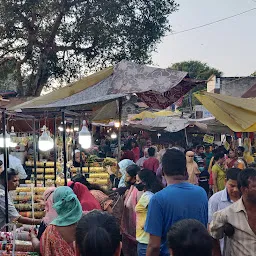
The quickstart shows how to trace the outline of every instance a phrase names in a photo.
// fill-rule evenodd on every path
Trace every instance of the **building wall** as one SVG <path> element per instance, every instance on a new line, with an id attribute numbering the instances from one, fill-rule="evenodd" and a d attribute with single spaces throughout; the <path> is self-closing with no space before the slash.
<path id="1" fill-rule="evenodd" d="M 207 92 L 212 92 L 213 93 L 215 89 L 216 80 L 216 76 L 211 76 L 207 82 Z"/>
<path id="2" fill-rule="evenodd" d="M 240 78 L 234 77 L 222 77 L 221 79 L 220 94 L 225 95 L 236 97 L 240 97 L 248 90 L 254 85 L 256 84 L 256 77 L 244 77 Z"/>

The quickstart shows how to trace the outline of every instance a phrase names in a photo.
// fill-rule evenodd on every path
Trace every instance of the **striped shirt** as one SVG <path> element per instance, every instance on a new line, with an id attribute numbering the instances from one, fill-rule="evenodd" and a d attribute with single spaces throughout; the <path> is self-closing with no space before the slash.
<path id="1" fill-rule="evenodd" d="M 214 239 L 220 239 L 224 237 L 224 225 L 227 223 L 231 224 L 235 230 L 234 234 L 231 238 L 227 237 L 225 241 L 224 256 L 255 256 L 256 250 L 256 235 L 249 226 L 247 213 L 243 203 L 242 198 L 230 206 L 220 211 L 216 212 L 213 216 L 213 220 L 210 225 L 210 233 Z"/>

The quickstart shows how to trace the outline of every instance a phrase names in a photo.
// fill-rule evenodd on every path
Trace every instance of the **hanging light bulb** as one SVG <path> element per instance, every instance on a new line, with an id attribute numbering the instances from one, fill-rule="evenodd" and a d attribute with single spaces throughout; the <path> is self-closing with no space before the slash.
<path id="1" fill-rule="evenodd" d="M 64 128 L 63 130 L 63 126 L 59 126 L 58 129 L 60 132 L 63 132 Z"/>
<path id="2" fill-rule="evenodd" d="M 85 119 L 83 122 L 83 126 L 80 132 L 79 133 L 79 144 L 80 144 L 82 148 L 87 149 L 89 149 L 91 146 L 91 135 L 87 127 L 86 126 L 86 122 Z"/>
<path id="3" fill-rule="evenodd" d="M 41 136 L 40 135 L 38 145 L 40 150 L 43 151 L 48 151 L 54 147 L 54 143 L 53 140 L 47 132 L 46 126 L 44 124 L 43 128 L 43 132 Z"/>
<path id="4" fill-rule="evenodd" d="M 117 135 L 114 131 L 111 135 L 112 140 L 113 139 L 116 139 L 117 137 Z"/>
<path id="5" fill-rule="evenodd" d="M 120 127 L 120 123 L 119 122 L 115 122 L 114 125 L 117 129 L 118 128 Z"/>

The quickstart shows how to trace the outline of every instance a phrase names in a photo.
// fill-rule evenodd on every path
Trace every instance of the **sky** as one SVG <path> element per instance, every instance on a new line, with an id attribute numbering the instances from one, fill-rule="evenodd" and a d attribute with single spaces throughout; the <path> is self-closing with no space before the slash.
<path id="1" fill-rule="evenodd" d="M 197 60 L 205 62 L 209 65 L 222 71 L 225 76 L 246 76 L 256 71 L 256 9 L 250 12 L 206 27 L 179 34 L 166 36 L 157 47 L 157 52 L 153 52 L 153 59 L 154 65 L 165 68 L 176 62 L 192 60 Z M 256 0 L 176 0 L 180 5 L 179 10 L 171 15 L 169 18 L 173 33 L 201 25 L 243 12 L 252 8 L 256 8 Z"/>

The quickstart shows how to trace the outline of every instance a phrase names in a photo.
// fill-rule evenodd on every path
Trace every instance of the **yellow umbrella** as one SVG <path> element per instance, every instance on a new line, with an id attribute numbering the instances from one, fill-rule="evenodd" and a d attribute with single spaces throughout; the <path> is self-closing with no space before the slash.
<path id="1" fill-rule="evenodd" d="M 252 132 L 256 131 L 256 98 L 250 98 L 246 99 L 217 94 L 213 93 L 202 92 L 195 94 L 196 98 L 214 115 L 217 120 L 226 125 L 232 130 L 236 132 Z"/>
<path id="2" fill-rule="evenodd" d="M 154 118 L 156 117 L 154 113 L 148 111 L 144 111 L 140 113 L 133 116 L 131 120 L 142 120 L 146 118 Z"/>
<path id="3" fill-rule="evenodd" d="M 180 114 L 180 112 L 178 111 L 172 112 L 174 111 L 166 110 L 162 110 L 157 112 L 156 112 L 153 114 L 157 117 L 171 116 Z"/>

